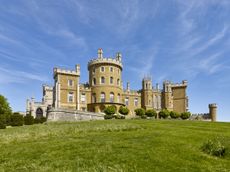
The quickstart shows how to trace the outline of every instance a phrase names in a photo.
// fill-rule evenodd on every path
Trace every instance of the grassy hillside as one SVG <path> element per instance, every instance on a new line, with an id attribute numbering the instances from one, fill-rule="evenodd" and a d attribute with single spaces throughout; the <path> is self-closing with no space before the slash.
<path id="1" fill-rule="evenodd" d="M 117 171 L 121 172 L 126 171 L 183 171 L 211 171 L 230 171 L 230 136 L 230 123 L 214 123 L 206 122 L 184 121 L 129 120 L 109 120 L 107 121 L 96 121 L 68 123 L 50 123 L 46 125 L 38 125 L 9 128 L 5 130 L 0 130 L 0 171 L 87 171 L 91 172 L 96 171 Z M 202 152 L 200 148 L 205 141 L 216 136 L 220 136 L 224 138 L 227 151 L 225 157 L 221 158 L 208 155 Z"/>

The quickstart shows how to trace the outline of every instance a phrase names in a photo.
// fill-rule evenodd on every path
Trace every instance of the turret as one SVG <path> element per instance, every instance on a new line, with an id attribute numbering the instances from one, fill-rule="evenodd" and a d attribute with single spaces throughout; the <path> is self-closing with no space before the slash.
<path id="1" fill-rule="evenodd" d="M 217 104 L 213 103 L 214 104 L 209 104 L 209 113 L 211 120 L 211 121 L 215 122 L 216 121 L 217 111 Z"/>
<path id="2" fill-rule="evenodd" d="M 142 81 L 142 89 L 145 90 L 152 90 L 152 81 L 150 77 L 145 77 Z"/>
<path id="3" fill-rule="evenodd" d="M 127 89 L 126 87 L 127 91 L 130 91 L 130 82 L 127 82 Z"/>
<path id="4" fill-rule="evenodd" d="M 102 48 L 99 48 L 98 51 L 98 59 L 102 59 L 103 57 L 103 52 Z"/>

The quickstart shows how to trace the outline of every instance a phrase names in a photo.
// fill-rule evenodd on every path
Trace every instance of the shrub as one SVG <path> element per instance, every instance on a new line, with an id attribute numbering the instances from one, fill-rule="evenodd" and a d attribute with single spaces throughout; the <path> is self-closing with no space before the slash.
<path id="1" fill-rule="evenodd" d="M 34 124 L 40 124 L 46 122 L 47 118 L 46 120 L 46 117 L 37 118 L 37 116 L 34 120 Z"/>
<path id="2" fill-rule="evenodd" d="M 105 108 L 104 113 L 107 115 L 114 115 L 116 111 L 116 107 L 114 106 L 109 106 Z"/>
<path id="3" fill-rule="evenodd" d="M 23 117 L 23 116 L 18 113 L 13 113 L 13 115 L 11 115 L 11 119 L 10 124 L 12 126 L 22 126 L 24 122 Z"/>
<path id="4" fill-rule="evenodd" d="M 109 119 L 113 119 L 114 117 L 114 115 L 104 115 L 104 119 L 106 120 Z"/>
<path id="5" fill-rule="evenodd" d="M 28 114 L 24 117 L 24 124 L 27 125 L 33 125 L 34 123 L 34 117 L 32 115 Z"/>
<path id="6" fill-rule="evenodd" d="M 201 148 L 203 152 L 204 152 L 211 155 L 220 157 L 224 156 L 224 155 L 226 151 L 226 149 L 224 145 L 223 144 L 223 140 L 217 137 L 218 138 L 211 139 L 207 141 L 203 144 Z"/>
<path id="7" fill-rule="evenodd" d="M 6 120 L 5 115 L 1 114 L 0 115 L 0 129 L 5 129 L 6 127 Z"/>
<path id="8" fill-rule="evenodd" d="M 181 114 L 177 112 L 171 111 L 170 113 L 170 117 L 174 119 L 178 118 L 182 115 Z"/>
<path id="9" fill-rule="evenodd" d="M 184 112 L 182 113 L 181 114 L 181 118 L 185 120 L 186 119 L 188 119 L 191 115 L 191 113 L 189 112 Z"/>
<path id="10" fill-rule="evenodd" d="M 167 117 L 171 114 L 170 113 L 167 109 L 164 109 L 159 112 L 159 117 L 161 118 L 165 118 L 163 119 L 169 118 Z"/>
<path id="11" fill-rule="evenodd" d="M 128 115 L 129 111 L 130 110 L 126 107 L 122 106 L 120 106 L 119 111 L 120 114 L 124 115 Z"/>
<path id="12" fill-rule="evenodd" d="M 125 119 L 125 116 L 123 116 L 118 114 L 114 116 L 116 120 L 117 119 Z"/>
<path id="13" fill-rule="evenodd" d="M 137 116 L 141 116 L 145 115 L 145 110 L 142 108 L 137 108 L 139 109 L 135 109 L 135 112 Z"/>
<path id="14" fill-rule="evenodd" d="M 151 117 L 156 117 L 157 116 L 157 112 L 153 109 L 150 109 L 146 111 L 145 114 L 146 116 Z"/>
<path id="15" fill-rule="evenodd" d="M 142 115 L 141 117 L 142 119 L 146 119 L 148 117 L 146 115 Z"/>

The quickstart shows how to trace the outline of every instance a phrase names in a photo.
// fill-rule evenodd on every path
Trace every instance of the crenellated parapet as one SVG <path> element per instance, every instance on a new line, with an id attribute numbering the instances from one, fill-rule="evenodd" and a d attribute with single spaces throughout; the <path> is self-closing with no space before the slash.
<path id="1" fill-rule="evenodd" d="M 54 78 L 57 74 L 66 74 L 76 76 L 80 76 L 80 66 L 78 65 L 76 65 L 76 70 L 71 70 L 59 68 L 54 68 L 53 70 L 53 74 Z"/>

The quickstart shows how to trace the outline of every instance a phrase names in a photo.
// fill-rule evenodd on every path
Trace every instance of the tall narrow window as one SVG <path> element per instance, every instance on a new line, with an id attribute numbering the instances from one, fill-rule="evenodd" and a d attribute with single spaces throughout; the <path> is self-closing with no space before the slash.
<path id="1" fill-rule="evenodd" d="M 92 96 L 92 103 L 96 103 L 96 93 L 93 93 Z"/>
<path id="2" fill-rule="evenodd" d="M 68 80 L 68 86 L 71 87 L 73 86 L 73 80 Z"/>
<path id="3" fill-rule="evenodd" d="M 86 103 L 86 97 L 85 93 L 82 93 L 81 96 L 81 101 L 82 103 Z"/>
<path id="4" fill-rule="evenodd" d="M 110 77 L 110 84 L 113 84 L 113 77 Z"/>
<path id="5" fill-rule="evenodd" d="M 114 93 L 112 91 L 110 94 L 110 102 L 113 103 L 114 101 Z"/>
<path id="6" fill-rule="evenodd" d="M 117 98 L 117 102 L 120 103 L 120 94 L 118 94 Z"/>
<path id="7" fill-rule="evenodd" d="M 117 84 L 119 87 L 120 83 L 120 79 L 117 79 Z"/>
<path id="8" fill-rule="evenodd" d="M 101 94 L 101 101 L 102 103 L 105 102 L 105 93 L 103 91 Z"/>
<path id="9" fill-rule="evenodd" d="M 68 98 L 68 102 L 74 102 L 74 93 L 73 92 L 69 92 L 68 95 L 67 100 Z"/>
<path id="10" fill-rule="evenodd" d="M 125 99 L 125 105 L 128 106 L 129 104 L 129 98 L 127 96 Z"/>
<path id="11" fill-rule="evenodd" d="M 135 98 L 134 101 L 134 106 L 136 106 L 137 108 L 138 104 L 138 98 Z"/>
<path id="12" fill-rule="evenodd" d="M 103 65 L 101 68 L 101 72 L 104 72 L 105 71 L 105 67 Z"/>
<path id="13" fill-rule="evenodd" d="M 104 84 L 105 82 L 105 77 L 102 76 L 101 79 L 101 84 Z"/>
<path id="14" fill-rule="evenodd" d="M 113 67 L 110 67 L 110 72 L 113 72 Z"/>
<path id="15" fill-rule="evenodd" d="M 93 78 L 93 85 L 96 85 L 96 78 Z"/>

